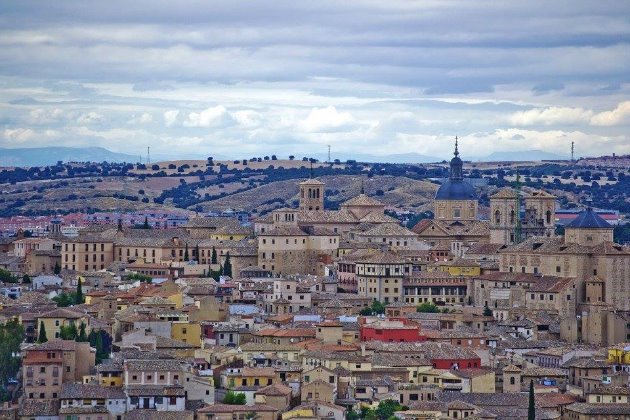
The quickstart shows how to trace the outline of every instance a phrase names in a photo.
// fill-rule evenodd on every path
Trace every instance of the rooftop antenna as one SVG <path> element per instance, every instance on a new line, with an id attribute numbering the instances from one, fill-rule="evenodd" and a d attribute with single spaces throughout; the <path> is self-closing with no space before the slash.
<path id="1" fill-rule="evenodd" d="M 150 162 L 150 146 L 148 146 L 147 149 L 147 164 L 151 163 Z"/>
<path id="2" fill-rule="evenodd" d="M 572 141 L 571 144 L 571 162 L 572 162 L 576 161 L 574 159 L 574 141 Z"/>
<path id="3" fill-rule="evenodd" d="M 332 162 L 331 159 L 331 145 L 328 145 L 328 163 Z"/>

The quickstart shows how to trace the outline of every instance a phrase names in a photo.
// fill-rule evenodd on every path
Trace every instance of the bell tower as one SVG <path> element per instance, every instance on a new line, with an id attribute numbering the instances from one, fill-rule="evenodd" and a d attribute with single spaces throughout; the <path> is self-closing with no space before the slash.
<path id="1" fill-rule="evenodd" d="M 516 243 L 516 230 L 519 216 L 518 192 L 510 188 L 505 188 L 490 197 L 490 243 L 509 245 Z"/>
<path id="2" fill-rule="evenodd" d="M 324 208 L 324 190 L 325 184 L 317 179 L 311 178 L 305 181 L 304 181 L 299 184 L 300 189 L 299 206 L 299 211 L 322 211 Z"/>

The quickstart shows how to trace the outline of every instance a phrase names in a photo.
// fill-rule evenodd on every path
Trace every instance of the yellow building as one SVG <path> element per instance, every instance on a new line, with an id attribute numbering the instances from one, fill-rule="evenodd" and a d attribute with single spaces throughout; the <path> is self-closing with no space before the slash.
<path id="1" fill-rule="evenodd" d="M 97 366 L 97 380 L 99 385 L 103 387 L 122 387 L 124 375 L 122 363 L 108 363 L 106 364 L 101 364 Z"/>
<path id="2" fill-rule="evenodd" d="M 608 348 L 608 352 L 607 361 L 612 364 L 617 364 L 626 365 L 630 364 L 630 343 L 620 343 L 616 345 Z"/>
<path id="3" fill-rule="evenodd" d="M 36 325 L 39 331 L 43 322 L 47 338 L 50 340 L 54 338 L 60 338 L 61 327 L 67 327 L 71 325 L 75 325 L 79 329 L 81 323 L 83 322 L 86 327 L 86 332 L 89 331 L 88 317 L 66 308 L 59 308 L 38 316 Z"/>
<path id="4" fill-rule="evenodd" d="M 275 377 L 275 372 L 274 368 L 263 368 L 245 367 L 243 368 L 237 368 L 233 369 L 229 368 L 222 374 L 221 378 L 222 386 L 227 388 L 242 387 L 261 387 L 273 385 Z"/>
<path id="5" fill-rule="evenodd" d="M 195 346 L 201 346 L 201 329 L 200 324 L 187 321 L 173 321 L 171 324 L 171 338 L 175 340 L 181 341 Z"/>
<path id="6" fill-rule="evenodd" d="M 448 261 L 439 263 L 434 266 L 427 266 L 427 271 L 440 271 L 447 272 L 453 276 L 477 276 L 481 274 L 481 269 L 479 264 L 474 261 L 460 258 L 452 261 Z"/>

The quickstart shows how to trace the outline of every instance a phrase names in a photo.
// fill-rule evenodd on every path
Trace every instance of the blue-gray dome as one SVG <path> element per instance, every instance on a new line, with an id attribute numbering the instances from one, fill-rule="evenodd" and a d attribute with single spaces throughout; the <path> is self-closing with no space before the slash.
<path id="1" fill-rule="evenodd" d="M 589 207 L 585 211 L 580 213 L 577 218 L 572 221 L 566 226 L 567 228 L 594 229 L 598 229 L 613 228 L 610 224 Z"/>
<path id="2" fill-rule="evenodd" d="M 478 200 L 473 186 L 464 180 L 450 179 L 442 183 L 435 196 L 435 200 Z"/>

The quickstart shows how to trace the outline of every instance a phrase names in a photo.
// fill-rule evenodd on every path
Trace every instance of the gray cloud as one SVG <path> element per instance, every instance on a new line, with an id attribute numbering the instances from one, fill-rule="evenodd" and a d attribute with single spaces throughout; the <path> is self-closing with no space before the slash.
<path id="1" fill-rule="evenodd" d="M 445 138 L 455 137 L 492 139 L 486 143 L 489 151 L 513 147 L 506 140 L 524 138 L 552 151 L 562 148 L 562 134 L 579 132 L 585 149 L 601 152 L 601 144 L 613 144 L 617 152 L 630 152 L 621 139 L 628 124 L 626 103 L 630 90 L 630 21 L 630 3 L 614 1 L 504 2 L 490 5 L 479 1 L 409 1 L 298 2 L 286 0 L 252 2 L 243 0 L 160 2 L 145 0 L 96 2 L 87 7 L 83 1 L 43 2 L 24 0 L 0 2 L 0 104 L 3 108 L 1 145 L 10 146 L 26 140 L 62 144 L 95 144 L 130 153 L 154 141 L 156 151 L 190 153 L 224 148 L 224 154 L 286 151 L 301 154 L 318 151 L 327 144 L 346 151 L 370 149 L 401 152 L 448 153 Z M 530 131 L 498 136 L 525 125 Z M 589 115 L 600 115 L 592 124 Z"/>

